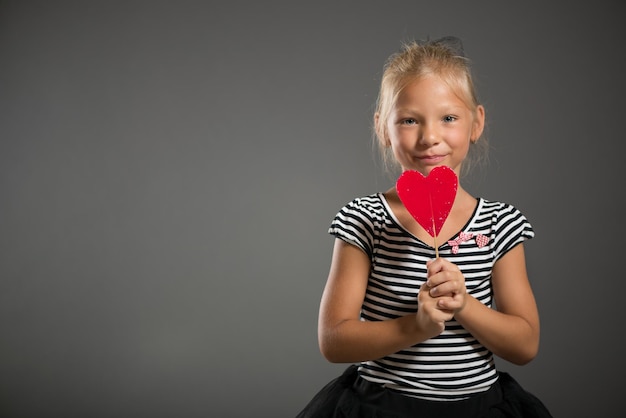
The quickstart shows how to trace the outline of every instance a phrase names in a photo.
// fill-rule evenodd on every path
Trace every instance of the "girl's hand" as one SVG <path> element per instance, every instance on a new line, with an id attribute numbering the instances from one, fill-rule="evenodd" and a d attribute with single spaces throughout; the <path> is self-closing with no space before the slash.
<path id="1" fill-rule="evenodd" d="M 436 307 L 447 312 L 452 312 L 452 316 L 460 311 L 465 307 L 467 294 L 465 283 L 465 278 L 458 267 L 454 264 L 443 258 L 438 258 L 427 263 L 427 280 L 426 284 L 429 289 L 429 296 L 436 299 Z"/>
<path id="2" fill-rule="evenodd" d="M 416 316 L 418 326 L 433 337 L 439 335 L 445 328 L 445 321 L 451 320 L 455 314 L 463 309 L 466 303 L 466 294 L 465 279 L 458 267 L 454 264 L 442 258 L 438 258 L 427 263 L 427 282 L 423 284 L 418 295 L 418 310 Z"/>
<path id="3" fill-rule="evenodd" d="M 437 297 L 433 297 L 430 293 L 432 289 L 425 283 L 421 287 L 418 296 L 418 309 L 416 315 L 416 321 L 419 328 L 430 338 L 437 336 L 445 329 L 445 322 L 452 319 L 454 312 L 450 310 L 443 309 L 439 306 L 439 301 Z"/>

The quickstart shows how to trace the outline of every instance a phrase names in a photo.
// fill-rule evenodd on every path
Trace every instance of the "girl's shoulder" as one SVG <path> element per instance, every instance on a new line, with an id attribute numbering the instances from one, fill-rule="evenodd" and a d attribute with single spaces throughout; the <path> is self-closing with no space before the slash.
<path id="1" fill-rule="evenodd" d="M 382 203 L 382 198 L 381 193 L 376 192 L 366 195 L 355 197 L 350 201 L 349 200 L 348 205 L 354 205 L 374 210 L 381 207 Z"/>
<path id="2" fill-rule="evenodd" d="M 389 216 L 384 204 L 383 197 L 378 193 L 368 195 L 354 198 L 343 206 L 337 213 L 332 221 L 328 231 L 331 234 L 348 242 L 356 245 L 362 249 L 371 257 L 375 243 L 380 230 L 385 223 Z"/>
<path id="3" fill-rule="evenodd" d="M 477 235 L 485 235 L 491 242 L 493 247 L 497 249 L 498 257 L 502 255 L 515 245 L 526 240 L 533 238 L 535 234 L 533 227 L 524 214 L 515 205 L 505 202 L 485 199 L 480 197 L 476 214 L 472 221 L 472 231 Z"/>
<path id="4" fill-rule="evenodd" d="M 378 218 L 385 217 L 387 213 L 386 202 L 385 204 L 384 198 L 381 193 L 373 193 L 371 194 L 354 198 L 343 206 L 340 211 L 343 212 L 349 211 L 350 212 L 358 212 L 365 216 L 372 218 Z"/>
<path id="5" fill-rule="evenodd" d="M 333 221 L 333 225 L 340 223 L 348 224 L 351 226 L 364 228 L 373 231 L 384 227 L 385 225 L 393 222 L 393 218 L 390 214 L 390 210 L 386 201 L 382 193 L 373 193 L 368 195 L 354 198 L 343 206 L 337 213 Z"/>
<path id="6" fill-rule="evenodd" d="M 526 219 L 525 215 L 514 205 L 506 202 L 495 200 L 490 200 L 483 198 L 478 198 L 478 202 L 477 214 L 480 216 L 494 216 L 499 219 L 503 217 L 512 216 L 520 217 Z"/>

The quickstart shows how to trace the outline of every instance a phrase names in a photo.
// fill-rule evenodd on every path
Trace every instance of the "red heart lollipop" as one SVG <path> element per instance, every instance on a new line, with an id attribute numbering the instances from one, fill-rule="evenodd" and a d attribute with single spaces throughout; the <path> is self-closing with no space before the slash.
<path id="1" fill-rule="evenodd" d="M 413 170 L 404 171 L 398 179 L 396 185 L 398 196 L 408 211 L 417 222 L 434 238 L 438 235 L 449 214 L 456 195 L 458 184 L 458 179 L 455 172 L 447 166 L 438 166 L 433 168 L 427 177 L 423 176 L 420 172 Z"/>

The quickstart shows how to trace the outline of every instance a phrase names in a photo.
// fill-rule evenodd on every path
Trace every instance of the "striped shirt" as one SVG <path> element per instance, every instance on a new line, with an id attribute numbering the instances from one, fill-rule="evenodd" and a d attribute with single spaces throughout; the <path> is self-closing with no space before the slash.
<path id="1" fill-rule="evenodd" d="M 329 233 L 362 249 L 371 259 L 370 274 L 361 313 L 361 321 L 377 321 L 391 319 L 417 312 L 417 292 L 426 279 L 426 262 L 435 257 L 435 249 L 418 239 L 401 226 L 382 194 L 374 194 L 352 200 L 337 213 L 329 229 Z M 407 395 L 429 400 L 459 400 L 488 389 L 498 379 L 492 354 L 454 319 L 446 323 L 445 330 L 440 335 L 380 359 L 363 362 L 359 365 L 359 373 L 366 380 L 378 383 Z M 439 254 L 458 266 L 465 277 L 467 292 L 485 305 L 492 307 L 491 271 L 494 263 L 514 246 L 534 236 L 533 228 L 522 213 L 509 204 L 479 198 L 474 213 L 456 237 L 456 242 L 446 242 L 439 246 Z"/>

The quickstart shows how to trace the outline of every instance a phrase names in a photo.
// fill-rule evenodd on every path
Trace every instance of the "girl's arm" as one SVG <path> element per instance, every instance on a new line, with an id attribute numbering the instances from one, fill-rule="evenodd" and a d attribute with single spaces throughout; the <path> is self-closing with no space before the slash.
<path id="1" fill-rule="evenodd" d="M 436 308 L 436 299 L 429 296 L 427 290 L 419 299 L 420 313 L 383 321 L 360 321 L 360 312 L 366 290 L 370 269 L 370 259 L 360 248 L 336 238 L 329 275 L 322 297 L 319 314 L 318 335 L 320 350 L 326 359 L 333 363 L 356 362 L 378 359 L 437 335 L 443 330 L 444 322 L 452 317 L 453 312 Z"/>
<path id="2" fill-rule="evenodd" d="M 498 356 L 517 365 L 522 365 L 531 361 L 537 354 L 539 345 L 540 323 L 536 303 L 527 275 L 523 244 L 518 244 L 496 262 L 492 271 L 492 280 L 496 310 L 488 308 L 473 297 L 466 296 L 466 302 L 461 310 L 455 314 L 455 318 L 485 346 Z"/>

